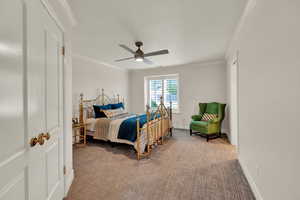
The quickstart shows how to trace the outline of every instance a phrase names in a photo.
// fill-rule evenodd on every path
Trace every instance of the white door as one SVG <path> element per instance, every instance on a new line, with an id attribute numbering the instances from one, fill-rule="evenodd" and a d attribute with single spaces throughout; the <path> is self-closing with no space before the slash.
<path id="1" fill-rule="evenodd" d="M 0 158 L 0 200 L 20 200 L 24 199 L 31 200 L 61 200 L 63 196 L 63 167 L 62 114 L 62 58 L 61 49 L 63 42 L 63 34 L 43 6 L 40 0 L 0 0 L 0 59 L 1 69 L 0 78 L 1 83 L 0 116 L 1 133 Z M 40 138 L 35 145 L 30 145 L 32 138 Z"/>
<path id="2" fill-rule="evenodd" d="M 42 199 L 57 200 L 63 198 L 63 151 L 63 132 L 62 81 L 62 54 L 61 50 L 63 45 L 63 35 L 59 28 L 43 6 L 40 0 L 26 0 L 27 26 L 27 77 L 28 129 L 29 138 L 45 136 L 43 141 L 31 148 L 29 159 L 29 200 L 44 200 Z"/>
<path id="3" fill-rule="evenodd" d="M 23 90 L 24 86 L 24 82 L 23 41 L 23 21 L 22 2 L 18 0 L 1 0 L 0 3 L 0 200 L 21 200 L 26 199 L 26 184 L 28 180 L 28 170 L 27 153 L 29 149 L 27 134 L 25 130 L 25 114 Z"/>

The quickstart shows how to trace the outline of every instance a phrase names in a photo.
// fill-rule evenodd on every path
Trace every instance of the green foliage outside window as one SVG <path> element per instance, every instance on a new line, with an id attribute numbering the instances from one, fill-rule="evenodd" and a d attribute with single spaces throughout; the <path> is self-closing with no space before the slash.
<path id="1" fill-rule="evenodd" d="M 158 106 L 156 102 L 152 100 L 151 101 L 151 108 L 156 108 Z"/>
<path id="2" fill-rule="evenodd" d="M 173 82 L 173 84 L 169 82 L 169 84 L 167 84 L 167 92 L 172 95 L 177 95 L 177 84 L 174 84 Z"/>

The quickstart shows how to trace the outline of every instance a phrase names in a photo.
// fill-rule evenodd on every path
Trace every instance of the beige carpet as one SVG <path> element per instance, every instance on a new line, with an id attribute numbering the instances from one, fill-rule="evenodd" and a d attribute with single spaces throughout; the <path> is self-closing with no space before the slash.
<path id="1" fill-rule="evenodd" d="M 189 133 L 184 131 L 175 131 L 172 138 L 169 139 L 165 145 L 158 146 L 153 152 L 150 159 L 136 160 L 133 150 L 128 145 L 120 145 L 113 148 L 107 143 L 103 142 L 98 142 L 90 143 L 86 148 L 74 148 L 74 158 L 75 178 L 70 190 L 67 200 L 175 200 L 179 199 L 186 200 L 250 200 L 255 199 L 236 159 L 236 153 L 234 148 L 223 139 L 212 140 L 207 143 L 204 138 L 194 135 L 189 137 Z"/>

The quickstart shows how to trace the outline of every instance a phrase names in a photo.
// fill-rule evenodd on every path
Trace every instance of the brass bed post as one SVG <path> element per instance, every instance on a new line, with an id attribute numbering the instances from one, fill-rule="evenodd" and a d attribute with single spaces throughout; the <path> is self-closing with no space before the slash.
<path id="1" fill-rule="evenodd" d="M 83 93 L 81 93 L 80 96 L 79 111 L 79 123 L 82 124 L 83 122 Z"/>
<path id="2" fill-rule="evenodd" d="M 149 109 L 150 109 L 149 105 L 146 105 L 146 109 L 147 121 L 147 130 L 146 128 L 147 134 L 147 153 L 150 154 L 150 139 L 151 141 L 150 134 L 150 130 L 149 125 L 150 127 L 150 122 L 151 118 Z"/>
<path id="3" fill-rule="evenodd" d="M 121 95 L 117 94 L 117 103 L 120 103 L 120 99 L 119 101 L 120 96 Z"/>
<path id="4" fill-rule="evenodd" d="M 137 114 L 136 126 L 137 124 L 137 160 L 140 160 L 140 128 L 139 117 Z"/>
<path id="5" fill-rule="evenodd" d="M 169 127 L 170 135 L 171 137 L 173 133 L 172 122 L 172 101 L 170 101 L 169 114 L 169 118 L 170 122 L 169 120 Z"/>
<path id="6" fill-rule="evenodd" d="M 104 89 L 102 88 L 101 101 L 103 102 L 101 102 L 103 106 L 105 104 L 104 99 Z"/>
<path id="7" fill-rule="evenodd" d="M 163 98 L 161 95 L 160 100 L 159 112 L 160 114 L 160 132 L 161 140 L 161 144 L 163 144 L 163 135 L 164 137 L 163 130 Z"/>

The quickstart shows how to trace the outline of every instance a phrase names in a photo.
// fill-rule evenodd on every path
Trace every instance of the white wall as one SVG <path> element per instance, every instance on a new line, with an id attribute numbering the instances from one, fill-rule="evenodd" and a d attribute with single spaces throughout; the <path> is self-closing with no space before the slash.
<path id="1" fill-rule="evenodd" d="M 73 73 L 72 71 L 73 79 L 73 112 L 78 118 L 78 106 L 80 97 L 80 93 L 84 93 L 84 98 L 92 99 L 96 97 L 100 93 L 102 88 L 105 90 L 105 94 L 109 95 L 110 97 L 118 94 L 125 98 L 125 105 L 126 109 L 129 109 L 128 80 L 128 71 L 123 69 L 110 66 L 106 66 L 106 65 L 97 61 L 86 57 L 75 55 L 73 58 Z"/>
<path id="2" fill-rule="evenodd" d="M 232 145 L 238 146 L 238 80 L 238 67 L 237 58 L 235 55 L 233 59 L 228 61 L 227 64 L 227 88 L 228 86 L 227 93 L 227 99 L 228 101 L 227 110 L 229 125 L 229 129 L 230 135 L 229 139 Z"/>
<path id="3" fill-rule="evenodd" d="M 249 6 L 241 25 L 228 53 L 228 60 L 231 60 L 234 54 L 239 51 L 239 92 L 239 158 L 246 175 L 258 199 L 273 200 L 296 200 L 300 199 L 299 181 L 300 179 L 300 155 L 299 157 L 300 150 L 299 145 L 300 137 L 299 124 L 300 108 L 299 104 L 300 100 L 300 28 L 299 24 L 300 14 L 300 1 L 264 0 L 259 0 L 255 1 L 249 0 Z"/>
<path id="4" fill-rule="evenodd" d="M 173 119 L 175 128 L 181 128 L 188 129 L 191 120 L 191 116 L 199 112 L 198 102 L 210 102 L 214 101 L 221 102 L 226 102 L 226 64 L 222 60 L 214 63 L 196 63 L 177 66 L 155 68 L 143 70 L 136 70 L 130 71 L 130 91 L 131 107 L 133 112 L 142 112 L 145 110 L 144 99 L 144 76 L 158 75 L 179 74 L 179 82 L 180 114 L 174 114 L 174 119 Z M 225 120 L 223 128 L 228 128 L 227 123 Z"/>

